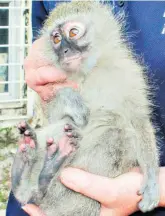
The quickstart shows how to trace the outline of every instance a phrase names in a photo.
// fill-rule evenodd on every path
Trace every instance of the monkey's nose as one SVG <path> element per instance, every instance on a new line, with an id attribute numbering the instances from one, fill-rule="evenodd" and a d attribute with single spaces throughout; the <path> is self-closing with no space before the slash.
<path id="1" fill-rule="evenodd" d="M 64 52 L 65 55 L 67 53 L 69 49 L 65 49 Z"/>

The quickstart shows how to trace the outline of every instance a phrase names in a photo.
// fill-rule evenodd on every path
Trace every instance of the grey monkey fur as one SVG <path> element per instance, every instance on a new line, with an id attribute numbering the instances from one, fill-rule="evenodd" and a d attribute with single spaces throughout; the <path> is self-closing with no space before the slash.
<path id="1" fill-rule="evenodd" d="M 76 167 L 80 167 L 92 173 L 109 177 L 115 177 L 130 170 L 133 167 L 139 165 L 144 173 L 144 180 L 141 191 L 143 195 L 143 199 L 139 204 L 139 208 L 143 211 L 149 211 L 158 206 L 159 200 L 159 188 L 157 180 L 159 170 L 158 165 L 158 151 L 156 147 L 155 132 L 150 120 L 150 101 L 148 98 L 148 88 L 144 78 L 144 69 L 137 61 L 133 55 L 131 50 L 125 43 L 122 36 L 122 27 L 109 8 L 93 2 L 79 2 L 66 3 L 60 5 L 51 13 L 46 22 L 42 34 L 45 39 L 45 55 L 57 67 L 61 67 L 55 54 L 53 48 L 50 38 L 50 32 L 58 25 L 71 20 L 77 20 L 90 27 L 87 34 L 81 43 L 90 42 L 90 48 L 88 51 L 88 58 L 81 64 L 78 72 L 70 74 L 63 70 L 69 77 L 69 79 L 76 81 L 79 85 L 79 90 L 77 91 L 70 88 L 61 89 L 45 110 L 49 124 L 36 131 L 37 141 L 37 149 L 29 153 L 30 157 L 31 165 L 26 164 L 20 182 L 13 186 L 13 191 L 17 199 L 24 203 L 28 202 L 32 197 L 45 213 L 48 216 L 52 216 L 56 215 L 61 216 L 98 216 L 100 211 L 100 204 L 93 200 L 70 190 L 63 186 L 57 179 L 61 169 L 67 165 Z M 76 129 L 80 131 L 82 139 L 78 143 L 78 148 L 75 154 L 68 157 L 60 168 L 55 174 L 48 187 L 47 192 L 44 197 L 40 194 L 38 184 L 39 175 L 44 165 L 46 137 L 53 137 L 57 142 L 63 135 L 63 128 L 66 123 L 73 124 Z M 12 176 L 16 177 L 15 169 L 18 169 L 18 160 L 20 168 L 21 153 L 18 152 L 13 167 Z"/>

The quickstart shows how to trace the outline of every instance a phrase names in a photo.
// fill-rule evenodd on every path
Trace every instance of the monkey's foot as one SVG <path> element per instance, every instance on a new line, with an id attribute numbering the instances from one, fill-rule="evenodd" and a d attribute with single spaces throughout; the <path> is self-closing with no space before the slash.
<path id="1" fill-rule="evenodd" d="M 48 186 L 48 185 L 55 174 L 59 169 L 67 157 L 69 157 L 76 149 L 77 145 L 77 141 L 78 133 L 76 133 L 73 129 L 71 125 L 65 125 L 64 129 L 65 133 L 63 137 L 61 139 L 57 144 L 55 143 L 53 138 L 49 138 L 47 141 L 47 154 L 46 154 L 44 166 L 40 174 L 39 181 L 40 189 L 44 195 Z"/>
<path id="2" fill-rule="evenodd" d="M 53 159 L 53 161 L 55 157 L 57 161 L 64 157 L 65 157 L 69 156 L 72 152 L 76 150 L 77 142 L 77 138 L 78 140 L 79 135 L 74 129 L 71 125 L 67 124 L 64 127 L 64 131 L 65 133 L 63 137 L 61 139 L 57 144 L 55 143 L 53 138 L 52 137 L 48 139 L 47 140 L 47 153 L 45 161 L 46 164 L 48 161 Z"/>
<path id="3" fill-rule="evenodd" d="M 19 132 L 20 130 L 21 137 L 18 143 L 19 143 L 18 150 L 15 156 L 14 162 L 12 168 L 12 190 L 15 191 L 19 185 L 22 177 L 22 175 L 24 172 L 25 167 L 31 167 L 35 161 L 36 159 L 36 141 L 35 143 L 36 138 L 35 134 L 28 124 L 25 122 L 21 122 L 18 126 Z M 29 169 L 30 171 L 30 168 Z"/>
<path id="4" fill-rule="evenodd" d="M 20 132 L 20 133 L 22 136 L 20 140 L 19 141 L 19 151 L 22 152 L 26 152 L 28 147 L 34 149 L 36 145 L 35 143 L 36 137 L 35 133 L 34 132 L 31 128 L 27 123 L 23 121 L 24 122 L 20 122 L 18 126 L 18 128 Z"/>
<path id="5" fill-rule="evenodd" d="M 21 137 L 19 141 L 18 154 L 20 154 L 22 159 L 24 163 L 28 162 L 29 163 L 34 163 L 34 162 L 36 155 L 36 150 L 37 144 L 36 135 L 33 129 L 25 122 L 20 122 L 18 126 L 19 132 L 20 130 Z"/>
<path id="6" fill-rule="evenodd" d="M 158 183 L 151 178 L 152 179 L 149 179 L 147 183 L 143 186 L 142 187 L 140 191 L 138 193 L 139 195 L 143 195 L 143 197 L 141 201 L 140 201 L 138 205 L 140 210 L 145 213 L 145 212 L 150 211 L 157 207 L 158 207 L 160 197 L 159 192 L 159 188 Z"/>

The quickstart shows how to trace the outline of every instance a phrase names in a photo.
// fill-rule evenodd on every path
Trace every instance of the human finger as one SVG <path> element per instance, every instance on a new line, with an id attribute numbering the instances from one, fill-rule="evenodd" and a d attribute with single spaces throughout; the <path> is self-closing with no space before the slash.
<path id="1" fill-rule="evenodd" d="M 31 216 L 45 216 L 45 215 L 38 206 L 36 206 L 32 204 L 27 204 L 21 208 L 23 209 L 23 210 Z"/>
<path id="2" fill-rule="evenodd" d="M 112 196 L 114 200 L 116 196 L 116 193 L 114 189 L 113 191 L 114 185 L 114 183 L 113 179 L 111 179 L 104 177 L 96 175 L 74 168 L 66 168 L 68 169 L 63 170 L 60 178 L 62 183 L 69 188 L 75 191 L 83 194 L 105 205 L 105 206 L 112 202 Z"/>

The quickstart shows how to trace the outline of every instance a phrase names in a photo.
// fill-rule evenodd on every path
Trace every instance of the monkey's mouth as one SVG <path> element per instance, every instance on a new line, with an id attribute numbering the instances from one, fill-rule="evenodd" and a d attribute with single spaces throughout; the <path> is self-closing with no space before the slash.
<path id="1" fill-rule="evenodd" d="M 69 64 L 75 61 L 77 61 L 81 60 L 81 56 L 80 55 L 78 56 L 70 57 L 66 57 L 62 63 L 62 64 L 66 65 L 64 64 Z"/>
<path id="2" fill-rule="evenodd" d="M 78 72 L 80 68 L 82 61 L 82 57 L 80 56 L 75 56 L 73 57 L 68 57 L 64 59 L 61 65 L 63 69 L 69 72 Z"/>

